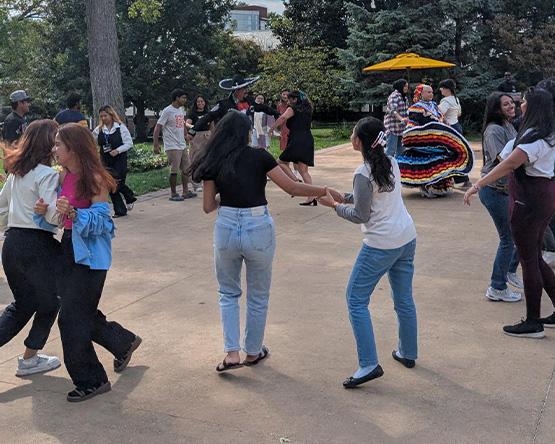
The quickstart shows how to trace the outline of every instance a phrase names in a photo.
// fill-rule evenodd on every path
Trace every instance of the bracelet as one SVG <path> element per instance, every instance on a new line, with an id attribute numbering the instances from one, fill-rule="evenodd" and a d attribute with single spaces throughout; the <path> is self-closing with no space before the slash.
<path id="1" fill-rule="evenodd" d="M 332 205 L 333 210 L 336 211 L 337 211 L 337 208 L 339 204 L 340 203 L 335 201 Z"/>
<path id="2" fill-rule="evenodd" d="M 479 191 L 481 188 L 481 187 L 476 186 L 478 185 L 472 184 L 472 188 L 474 188 Z"/>

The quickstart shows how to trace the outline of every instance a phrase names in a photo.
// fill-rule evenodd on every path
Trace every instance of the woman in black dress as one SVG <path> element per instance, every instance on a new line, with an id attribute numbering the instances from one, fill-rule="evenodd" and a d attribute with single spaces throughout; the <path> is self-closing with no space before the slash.
<path id="1" fill-rule="evenodd" d="M 113 107 L 106 105 L 99 108 L 99 115 L 100 123 L 98 127 L 94 129 L 92 134 L 100 148 L 100 156 L 105 167 L 116 181 L 117 185 L 116 191 L 109 193 L 114 209 L 114 213 L 113 218 L 126 216 L 128 211 L 132 210 L 137 199 L 134 195 L 133 191 L 126 185 L 127 167 L 127 151 L 133 147 L 133 143 L 130 132 L 123 124 Z M 125 203 L 121 196 L 124 195 Z"/>
<path id="2" fill-rule="evenodd" d="M 278 164 L 291 179 L 296 181 L 297 179 L 287 163 L 292 162 L 298 164 L 298 170 L 304 182 L 308 184 L 312 184 L 312 180 L 307 167 L 314 167 L 314 141 L 311 131 L 312 115 L 313 109 L 310 101 L 304 92 L 296 91 L 291 91 L 288 95 L 289 104 L 290 106 L 276 121 L 269 130 L 269 134 L 272 135 L 274 130 L 281 125 L 286 124 L 289 131 L 289 136 L 287 146 L 278 159 Z M 301 206 L 317 205 L 317 200 L 310 196 L 305 202 L 300 203 Z"/>

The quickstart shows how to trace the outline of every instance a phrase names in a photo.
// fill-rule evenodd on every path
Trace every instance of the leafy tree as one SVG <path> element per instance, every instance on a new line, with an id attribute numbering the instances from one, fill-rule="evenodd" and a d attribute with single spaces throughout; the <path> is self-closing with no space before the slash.
<path id="1" fill-rule="evenodd" d="M 330 60 L 333 56 L 326 47 L 307 48 L 279 49 L 266 54 L 260 64 L 262 79 L 255 84 L 255 91 L 265 93 L 273 102 L 278 103 L 283 88 L 298 89 L 304 91 L 313 102 L 316 112 L 322 112 L 337 111 L 346 105 L 343 97 L 343 93 L 337 82 L 337 78 L 345 74 L 336 68 Z"/>

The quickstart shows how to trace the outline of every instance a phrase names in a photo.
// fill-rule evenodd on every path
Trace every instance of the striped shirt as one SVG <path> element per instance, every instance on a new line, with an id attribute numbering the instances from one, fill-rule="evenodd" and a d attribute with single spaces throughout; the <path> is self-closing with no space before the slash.
<path id="1" fill-rule="evenodd" d="M 386 113 L 384 120 L 385 127 L 388 133 L 392 133 L 397 136 L 401 136 L 406 127 L 406 123 L 397 119 L 396 115 L 397 113 L 402 117 L 408 117 L 408 112 L 409 104 L 408 97 L 403 98 L 402 94 L 396 90 L 388 97 Z"/>

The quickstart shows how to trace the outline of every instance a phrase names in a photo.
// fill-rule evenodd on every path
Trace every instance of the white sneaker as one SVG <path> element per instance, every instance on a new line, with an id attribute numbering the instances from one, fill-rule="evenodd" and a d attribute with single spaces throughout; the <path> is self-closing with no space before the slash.
<path id="1" fill-rule="evenodd" d="M 34 374 L 39 373 L 47 372 L 55 369 L 61 366 L 60 358 L 53 356 L 49 356 L 40 354 L 36 354 L 36 355 L 28 359 L 18 358 L 18 367 L 16 372 L 16 376 L 26 376 Z"/>
<path id="2" fill-rule="evenodd" d="M 202 186 L 198 186 L 194 191 L 201 192 L 203 191 L 203 187 Z"/>
<path id="3" fill-rule="evenodd" d="M 126 204 L 127 211 L 132 211 L 134 207 L 134 203 L 135 205 L 134 201 L 133 203 Z"/>
<path id="4" fill-rule="evenodd" d="M 504 290 L 499 290 L 492 288 L 494 287 L 489 286 L 486 295 L 487 298 L 493 301 L 516 302 L 520 301 L 522 297 L 521 294 L 513 292 L 511 289 L 507 288 Z"/>
<path id="5" fill-rule="evenodd" d="M 543 259 L 547 264 L 551 266 L 555 265 L 555 252 L 543 251 L 542 255 Z"/>
<path id="6" fill-rule="evenodd" d="M 507 273 L 507 282 L 513 286 L 520 289 L 524 288 L 524 284 L 522 280 L 517 274 L 516 272 L 514 273 Z"/>
<path id="7" fill-rule="evenodd" d="M 437 198 L 437 195 L 431 192 L 427 189 L 425 187 L 421 187 L 420 189 L 420 193 L 422 197 L 431 198 Z"/>

